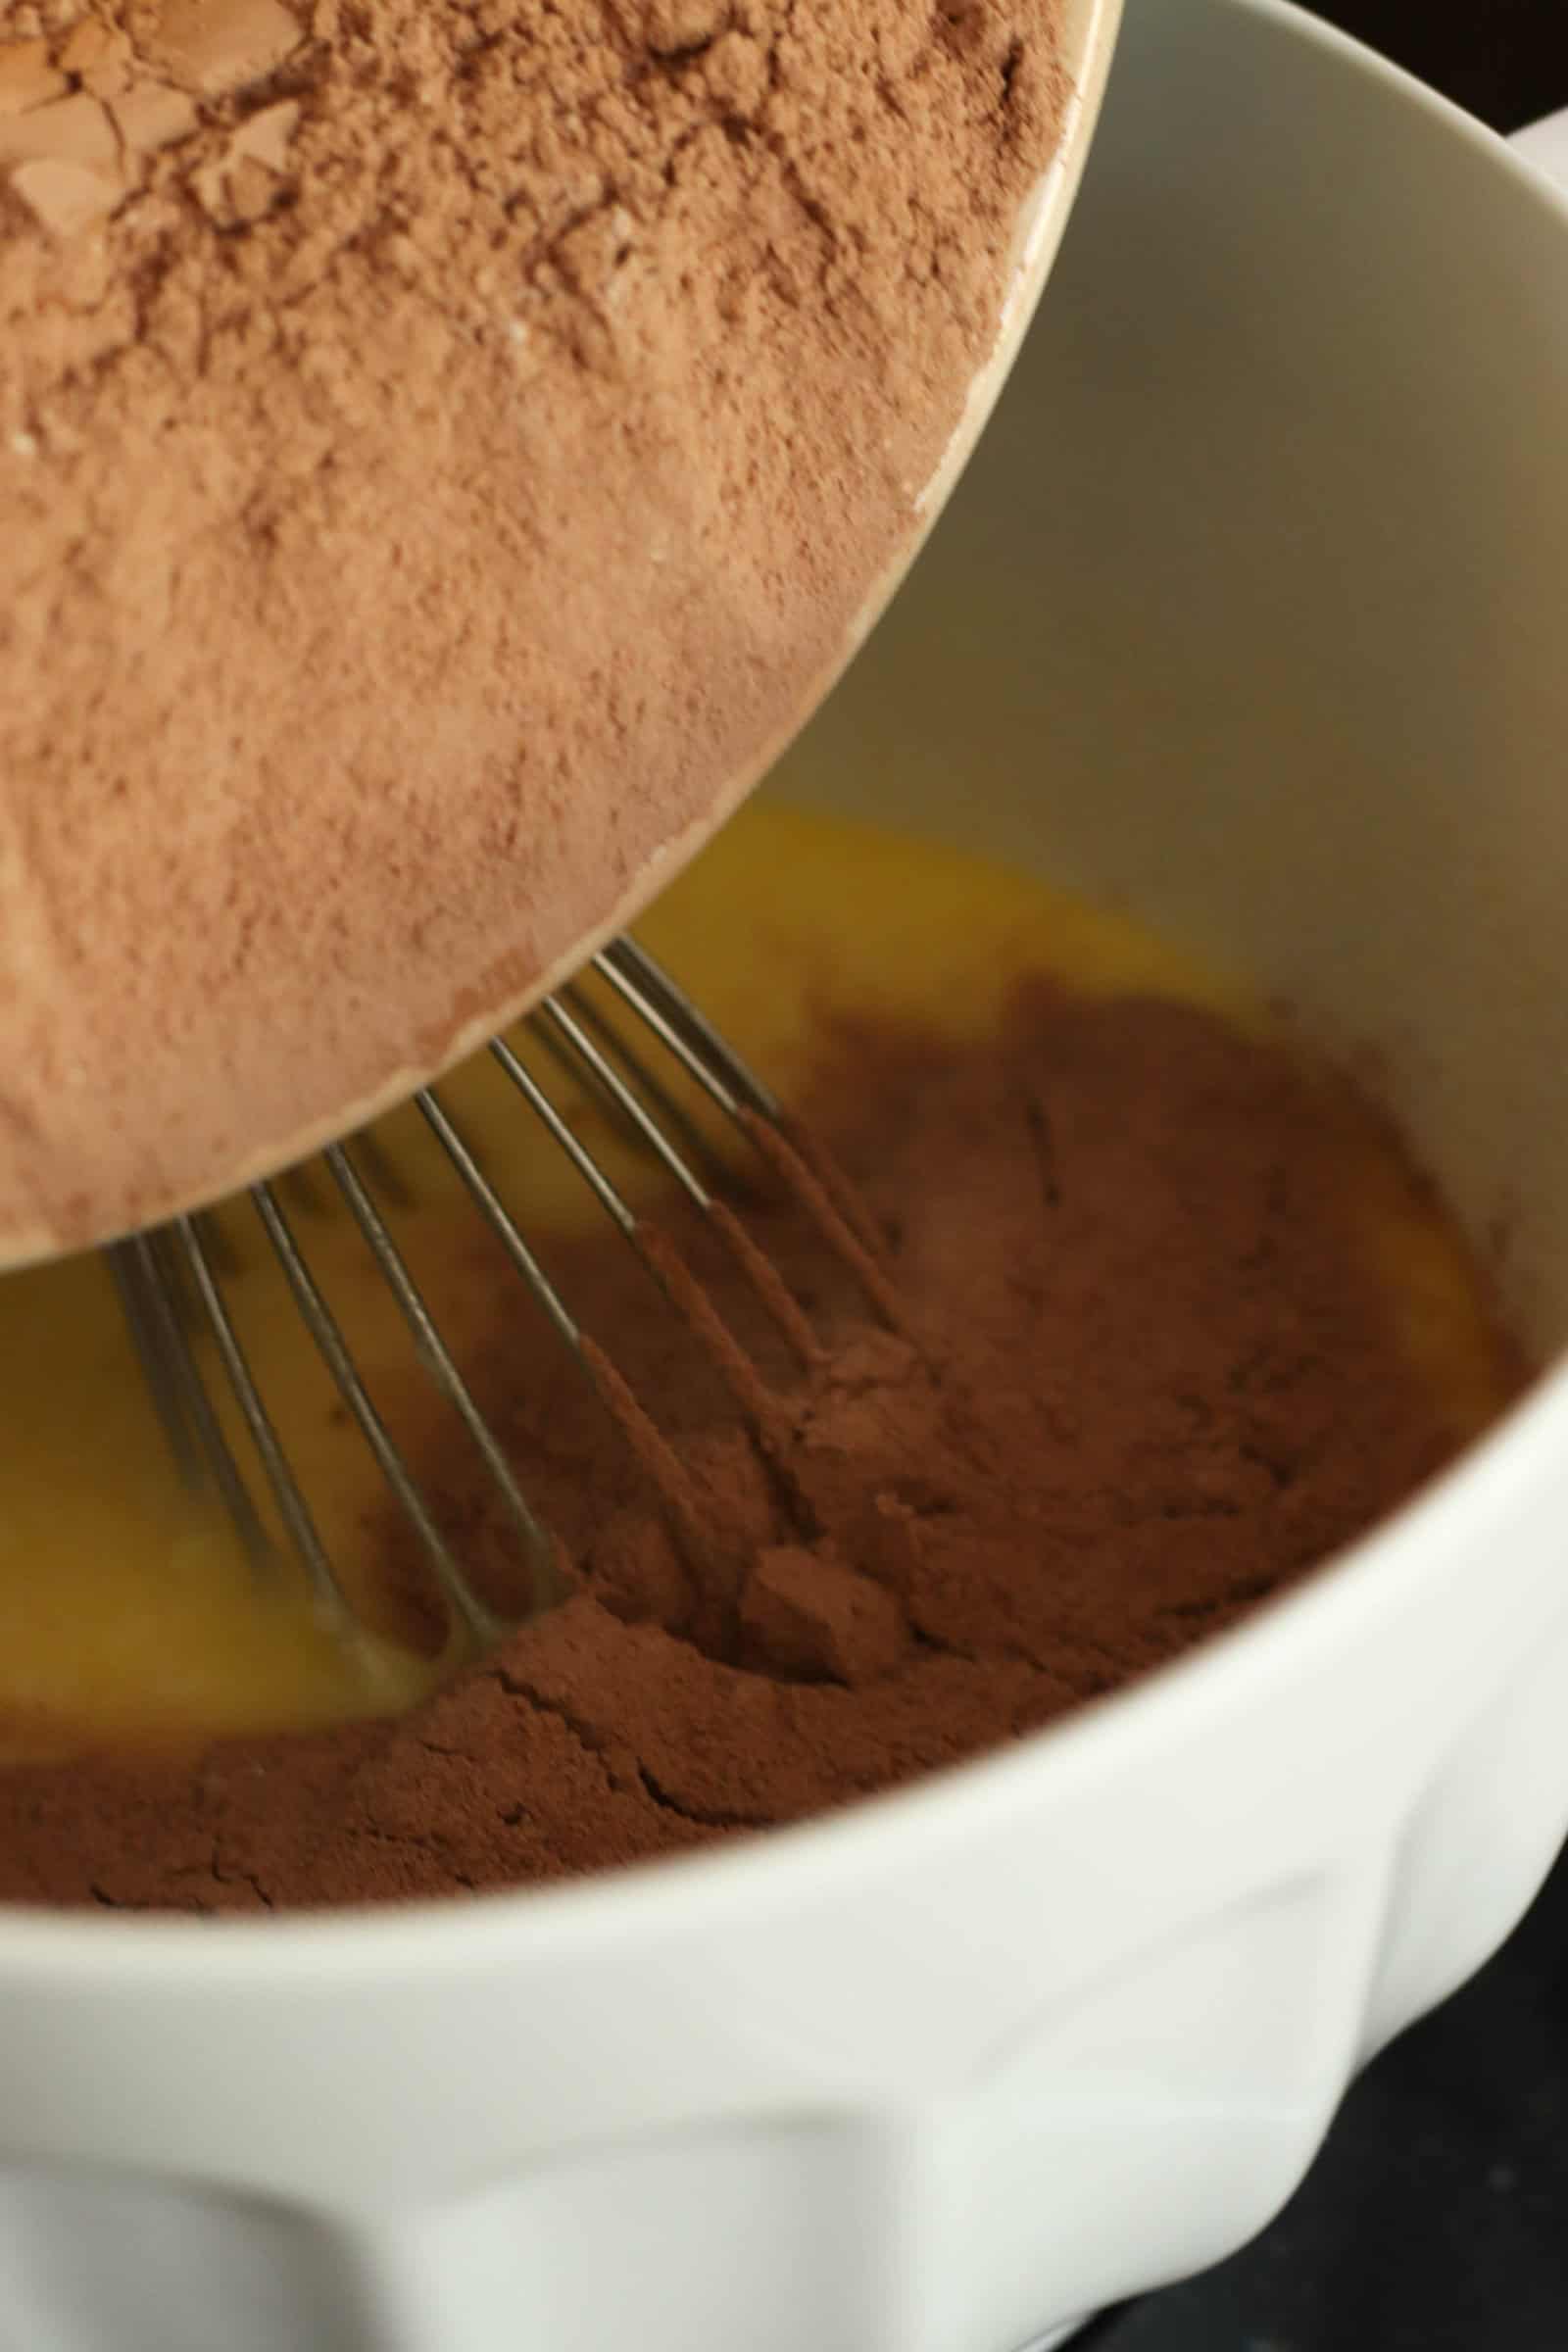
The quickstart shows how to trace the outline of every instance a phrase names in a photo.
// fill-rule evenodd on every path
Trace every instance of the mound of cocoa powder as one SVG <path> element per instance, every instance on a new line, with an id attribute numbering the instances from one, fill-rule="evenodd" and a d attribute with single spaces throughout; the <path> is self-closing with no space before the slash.
<path id="1" fill-rule="evenodd" d="M 1417 1373 L 1352 1207 L 1378 1123 L 1343 1083 L 1287 1050 L 1170 1001 L 1091 1002 L 1039 979 L 1020 988 L 999 1032 L 979 1046 L 890 1027 L 842 1025 L 826 1044 L 801 1111 L 852 1179 L 879 1234 L 909 1331 L 888 1330 L 788 1190 L 763 1188 L 746 1222 L 807 1306 L 823 1354 L 803 1370 L 711 1233 L 671 1221 L 668 1230 L 779 1399 L 760 1446 L 679 1319 L 610 1235 L 551 1251 L 552 1270 L 669 1442 L 696 1503 L 701 1542 L 676 1542 L 640 1462 L 584 1380 L 500 1328 L 479 1385 L 571 1561 L 567 1601 L 408 1719 L 177 1757 L 107 1758 L 0 1778 L 0 1893 L 12 1898 L 202 1911 L 364 1902 L 507 1885 L 641 1859 L 827 1808 L 1032 1731 L 1219 1631 L 1407 1495 L 1471 1435 Z M 500 1539 L 454 1460 L 446 1465 L 448 1515 L 483 1574 Z M 1502 1337 L 1494 1342 L 1499 1406 L 1522 1374 Z"/>
<path id="2" fill-rule="evenodd" d="M 101 1238 L 297 1156 L 503 1021 L 523 993 L 685 855 L 808 709 L 882 578 L 902 555 L 1004 314 L 1023 206 L 1052 160 L 1065 102 L 1056 0 L 0 0 L 0 1257 Z"/>

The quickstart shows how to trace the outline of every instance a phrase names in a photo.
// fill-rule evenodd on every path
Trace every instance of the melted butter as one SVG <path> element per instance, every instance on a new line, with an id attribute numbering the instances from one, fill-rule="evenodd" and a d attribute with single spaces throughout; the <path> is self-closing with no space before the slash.
<path id="1" fill-rule="evenodd" d="M 92 1738 L 168 1738 L 311 1726 L 412 1702 L 442 1669 L 371 1639 L 347 1646 L 323 1628 L 292 1564 L 257 1574 L 209 1509 L 190 1500 L 173 1475 L 101 1260 L 92 1256 L 0 1281 L 0 1724 L 8 1752 L 43 1752 Z M 1246 993 L 1132 924 L 1004 869 L 884 832 L 756 804 L 734 822 L 645 919 L 640 935 L 785 1098 L 808 1060 L 819 1014 L 842 1007 L 916 1018 L 954 1036 L 985 1032 L 1022 969 L 1047 967 L 1086 991 L 1176 994 L 1250 1023 Z M 1477 1271 L 1464 1245 L 1397 1156 L 1369 1131 L 1362 1164 L 1347 1170 L 1347 1201 L 1416 1361 L 1460 1429 L 1479 1431 L 1506 1399 L 1508 1377 Z M 226 1204 L 209 1227 L 240 1333 L 331 1551 L 352 1584 L 370 1551 L 366 1532 L 384 1504 L 380 1477 L 305 1335 L 248 1204 Z M 382 1121 L 374 1141 L 399 1196 L 389 1221 L 459 1359 L 496 1327 L 499 1266 L 466 1195 L 414 1109 Z M 296 1229 L 388 1425 L 413 1441 L 429 1425 L 430 1393 L 397 1310 L 319 1163 L 281 1190 Z M 485 1056 L 444 1084 L 442 1097 L 531 1239 L 594 1223 L 603 1214 Z M 649 1181 L 596 1110 L 531 1045 L 524 1048 L 578 1130 L 631 1194 Z M 519 1282 L 515 1285 L 517 1345 L 560 1348 Z"/>

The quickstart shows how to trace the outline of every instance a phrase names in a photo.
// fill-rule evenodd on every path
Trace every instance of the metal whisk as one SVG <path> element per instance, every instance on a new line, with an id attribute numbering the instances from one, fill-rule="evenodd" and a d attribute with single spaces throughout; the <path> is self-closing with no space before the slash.
<path id="1" fill-rule="evenodd" d="M 224 1299 L 221 1248 L 199 1213 L 124 1239 L 107 1251 L 135 1349 L 175 1460 L 191 1488 L 218 1496 L 248 1554 L 260 1561 L 279 1548 L 256 1496 L 258 1472 L 322 1613 L 348 1630 L 355 1614 Z M 571 985 L 540 1003 L 529 1027 L 554 1059 L 587 1086 L 625 1136 L 653 1155 L 701 1213 L 723 1221 L 730 1215 L 699 1172 L 703 1140 L 663 1082 L 658 1063 L 667 1057 L 766 1155 L 791 1154 L 780 1104 L 684 993 L 639 946 L 623 938 L 596 955 L 593 967 L 637 1027 L 634 1045 Z M 248 1195 L 312 1340 L 409 1524 L 461 1637 L 487 1647 L 507 1630 L 476 1590 L 369 1393 L 342 1328 L 322 1293 L 277 1181 L 252 1185 Z M 531 1580 L 532 1610 L 547 1606 L 556 1592 L 555 1548 L 453 1355 L 373 1195 L 389 1188 L 373 1134 L 327 1148 L 323 1161 L 401 1312 L 423 1369 L 467 1433 L 503 1505 Z M 564 1341 L 600 1379 L 604 1365 L 434 1088 L 414 1097 L 418 1111 L 514 1268 Z M 488 1049 L 503 1074 L 585 1181 L 611 1219 L 667 1282 L 668 1269 L 651 1255 L 644 1224 L 542 1084 L 504 1038 Z M 255 1457 L 249 1474 L 235 1451 L 192 1340 L 205 1325 Z M 813 1345 L 804 1316 L 756 1251 L 755 1286 L 802 1353 Z M 824 1190 L 821 1211 L 874 1295 L 880 1282 L 852 1221 Z M 808 1186 L 821 1181 L 799 1163 Z"/>

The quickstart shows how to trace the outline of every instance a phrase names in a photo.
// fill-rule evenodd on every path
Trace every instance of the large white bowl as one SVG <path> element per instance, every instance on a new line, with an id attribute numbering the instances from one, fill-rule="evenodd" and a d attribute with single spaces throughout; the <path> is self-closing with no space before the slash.
<path id="1" fill-rule="evenodd" d="M 0 2346 L 51 2352 L 1009 2352 L 1098 2305 L 1221 2256 L 1268 2218 L 1304 2171 L 1351 2071 L 1488 1954 L 1524 1907 L 1568 1822 L 1568 1382 L 1555 1375 L 1455 1475 L 1297 1595 L 1155 1682 L 1006 1755 L 771 1843 L 572 1889 L 367 1919 L 225 1926 L 9 1916 L 0 1921 Z M 1513 1298 L 1546 1352 L 1568 1332 L 1568 213 L 1493 140 L 1335 36 L 1267 0 L 1136 0 L 1083 205 L 1023 368 L 929 558 L 791 771 L 799 786 L 1038 863 L 1250 965 L 1335 1039 L 1375 1048 L 1437 1170 L 1480 1233 L 1505 1232 Z"/>

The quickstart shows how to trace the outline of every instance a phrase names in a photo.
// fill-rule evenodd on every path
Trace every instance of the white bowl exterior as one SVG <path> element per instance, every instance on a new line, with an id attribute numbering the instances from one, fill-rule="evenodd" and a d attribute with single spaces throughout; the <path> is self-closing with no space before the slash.
<path id="1" fill-rule="evenodd" d="M 0 1918 L 0 2339 L 32 2352 L 1010 2352 L 1082 2312 L 1223 2255 L 1268 2218 L 1300 2177 L 1356 2064 L 1482 1961 L 1526 1905 L 1568 1823 L 1568 1385 L 1559 1374 L 1465 1465 L 1334 1570 L 1174 1671 L 1010 1754 L 768 1844 L 569 1890 L 364 1921 L 232 1926 Z M 1568 213 L 1480 133 L 1267 0 L 1137 0 L 1082 209 L 1021 369 L 927 560 L 790 768 L 835 803 L 905 816 L 1137 902 L 1390 1057 L 1403 1105 L 1477 1230 L 1509 1220 L 1517 1296 L 1545 1345 L 1568 1332 L 1568 990 L 1563 984 L 1568 537 Z"/>

